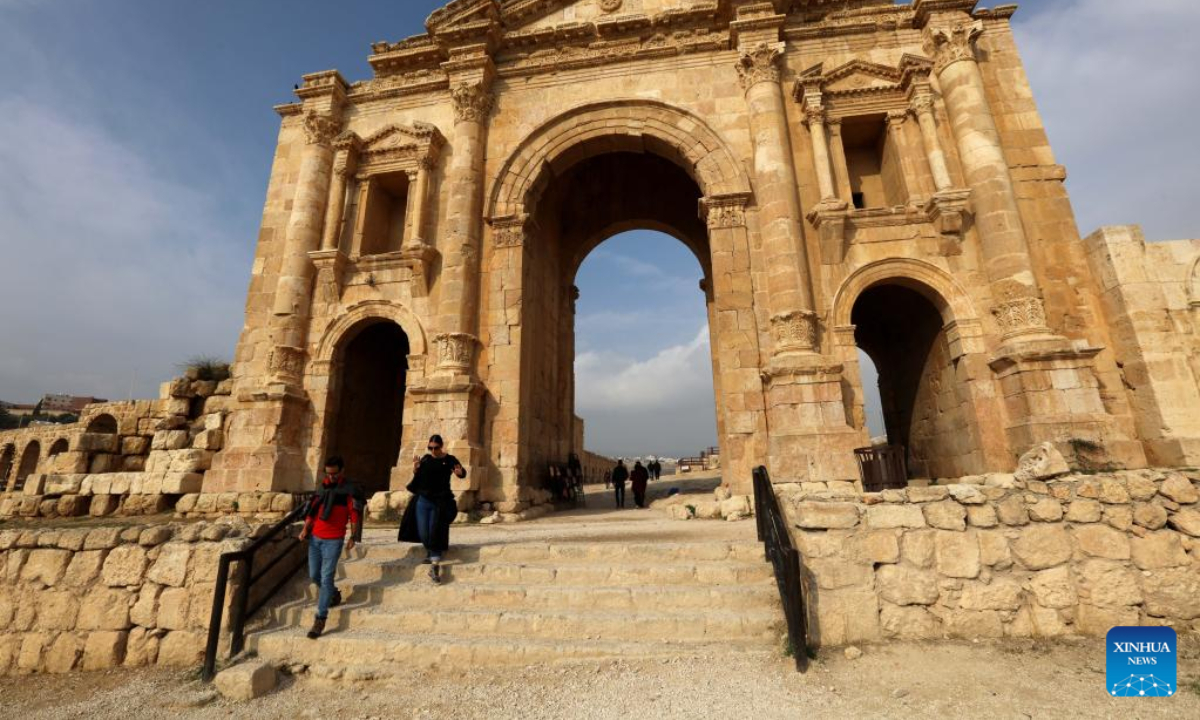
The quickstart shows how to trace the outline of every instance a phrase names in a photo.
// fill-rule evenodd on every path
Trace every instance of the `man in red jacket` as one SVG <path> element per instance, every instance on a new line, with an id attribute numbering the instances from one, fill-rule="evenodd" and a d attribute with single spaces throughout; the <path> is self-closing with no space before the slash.
<path id="1" fill-rule="evenodd" d="M 334 583 L 338 560 L 344 546 L 348 556 L 355 543 L 360 522 L 361 505 L 358 490 L 345 476 L 343 459 L 335 456 L 325 462 L 325 475 L 320 489 L 309 502 L 304 529 L 300 533 L 300 540 L 309 539 L 309 572 L 312 582 L 319 586 L 317 613 L 312 627 L 306 636 L 310 639 L 317 639 L 324 631 L 329 609 L 341 604 L 341 595 Z M 346 537 L 349 526 L 350 536 Z"/>

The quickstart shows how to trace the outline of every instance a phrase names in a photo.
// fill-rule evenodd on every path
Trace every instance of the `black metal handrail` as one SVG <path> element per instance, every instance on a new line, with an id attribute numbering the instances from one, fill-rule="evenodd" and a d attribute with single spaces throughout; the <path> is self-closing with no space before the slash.
<path id="1" fill-rule="evenodd" d="M 220 558 L 208 633 L 202 677 L 206 681 L 210 681 L 215 674 L 216 661 L 220 643 L 221 629 L 231 565 L 238 563 L 234 598 L 230 610 L 230 630 L 231 638 L 229 656 L 235 656 L 244 649 L 246 623 L 306 564 L 306 558 L 302 553 L 297 563 L 284 571 L 267 591 L 251 603 L 251 589 L 282 561 L 289 556 L 300 542 L 288 543 L 256 572 L 254 570 L 257 553 L 305 514 L 308 503 L 303 501 L 278 523 L 243 549 L 222 554 Z"/>
<path id="2" fill-rule="evenodd" d="M 807 612 L 801 572 L 801 556 L 793 545 L 786 521 L 779 505 L 766 468 L 761 466 L 753 470 L 753 480 L 758 538 L 764 543 L 766 558 L 772 563 L 786 618 L 788 630 L 789 646 L 794 658 L 797 671 L 806 672 L 808 665 L 808 647 Z"/>

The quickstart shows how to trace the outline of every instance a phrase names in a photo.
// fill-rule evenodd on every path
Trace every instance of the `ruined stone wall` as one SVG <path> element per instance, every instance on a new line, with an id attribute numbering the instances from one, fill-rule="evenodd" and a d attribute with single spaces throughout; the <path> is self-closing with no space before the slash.
<path id="1" fill-rule="evenodd" d="M 1011 474 L 967 478 L 961 483 L 861 495 L 846 487 L 787 487 L 781 498 L 803 561 L 812 629 L 818 644 L 832 645 L 899 639 L 1102 636 L 1115 625 L 1170 625 L 1181 631 L 1200 629 L 1200 476 L 1148 470 L 1089 476 L 1070 475 L 1050 481 L 1017 481 Z"/>
<path id="2" fill-rule="evenodd" d="M 0 674 L 54 673 L 152 665 L 197 666 L 202 660 L 220 554 L 242 548 L 255 531 L 242 521 L 178 526 L 126 526 L 0 531 L 0 668 Z"/>

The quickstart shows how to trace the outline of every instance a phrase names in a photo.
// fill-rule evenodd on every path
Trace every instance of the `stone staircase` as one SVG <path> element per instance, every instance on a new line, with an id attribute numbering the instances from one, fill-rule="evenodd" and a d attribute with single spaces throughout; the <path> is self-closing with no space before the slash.
<path id="1" fill-rule="evenodd" d="M 325 636 L 314 642 L 304 637 L 315 613 L 315 586 L 296 587 L 291 598 L 275 607 L 264 625 L 248 637 L 246 646 L 274 665 L 303 665 L 360 678 L 387 676 L 399 669 L 536 664 L 586 660 L 659 658 L 696 653 L 777 650 L 784 623 L 770 565 L 763 560 L 761 545 L 752 541 L 640 542 L 551 541 L 453 547 L 443 568 L 444 584 L 436 587 L 428 578 L 421 547 L 379 541 L 360 545 L 359 557 L 341 566 L 339 583 L 345 603 L 331 611 Z"/>

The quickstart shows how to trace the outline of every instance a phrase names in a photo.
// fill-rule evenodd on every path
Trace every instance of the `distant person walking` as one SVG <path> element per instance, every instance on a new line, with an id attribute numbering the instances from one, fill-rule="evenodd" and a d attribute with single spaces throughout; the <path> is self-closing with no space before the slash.
<path id="1" fill-rule="evenodd" d="M 641 508 L 645 508 L 645 498 L 649 474 L 646 468 L 642 465 L 640 461 L 636 461 L 630 476 L 631 484 L 636 507 Z"/>
<path id="2" fill-rule="evenodd" d="M 300 541 L 309 540 L 309 575 L 312 582 L 319 587 L 316 616 L 307 637 L 315 640 L 323 633 L 330 608 L 341 604 L 343 598 L 335 585 L 337 563 L 344 547 L 348 556 L 360 534 L 362 505 L 359 490 L 344 474 L 344 461 L 335 455 L 325 462 L 325 473 L 319 490 L 309 501 L 305 516 L 305 524 L 299 536 Z M 346 538 L 348 525 L 351 535 Z"/>
<path id="3" fill-rule="evenodd" d="M 618 460 L 616 467 L 612 470 L 611 479 L 615 494 L 616 507 L 620 509 L 625 507 L 625 484 L 629 477 L 629 471 L 624 465 L 623 460 Z"/>
<path id="4" fill-rule="evenodd" d="M 652 479 L 656 481 L 661 478 L 662 464 L 657 458 L 649 463 L 648 469 Z"/>
<path id="5" fill-rule="evenodd" d="M 414 496 L 415 510 L 410 514 L 407 510 L 400 531 L 400 540 L 407 540 L 413 537 L 411 524 L 415 523 L 416 534 L 426 551 L 425 563 L 432 565 L 428 575 L 436 585 L 442 582 L 440 567 L 444 554 L 448 547 L 449 528 L 457 516 L 457 505 L 451 486 L 451 475 L 464 479 L 467 473 L 458 459 L 444 451 L 444 441 L 440 435 L 433 435 L 428 442 L 426 455 L 413 458 L 414 477 L 407 488 Z"/>

